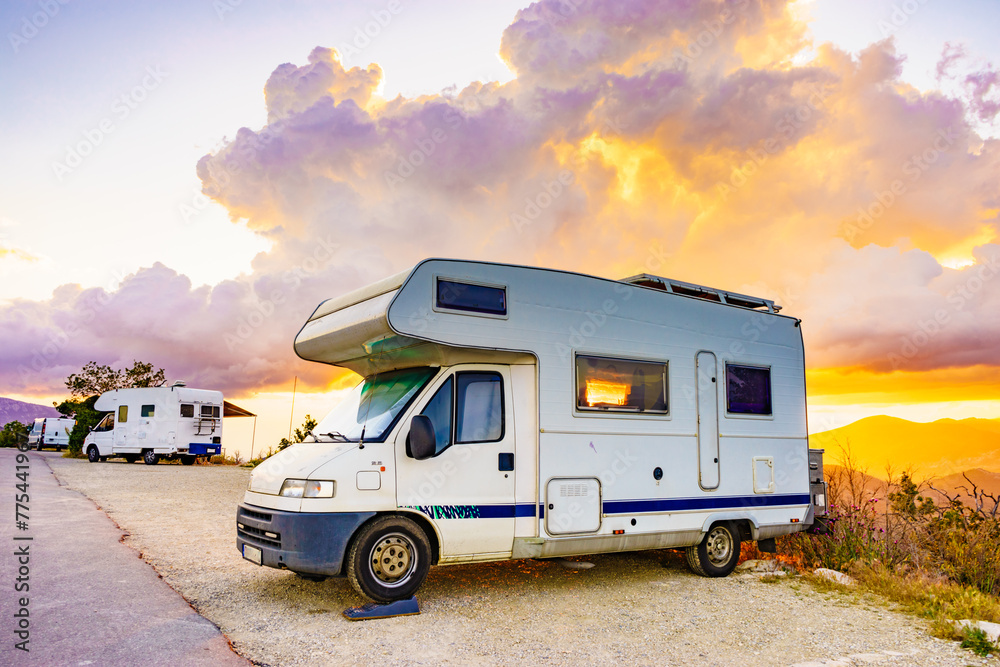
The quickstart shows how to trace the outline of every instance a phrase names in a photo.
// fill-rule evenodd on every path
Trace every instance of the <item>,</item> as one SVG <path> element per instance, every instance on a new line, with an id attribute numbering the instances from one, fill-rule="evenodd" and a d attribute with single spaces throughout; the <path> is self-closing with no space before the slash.
<path id="1" fill-rule="evenodd" d="M 199 457 L 209 457 L 221 453 L 223 395 L 220 391 L 189 388 L 180 383 L 165 387 L 127 388 L 108 391 L 101 395 L 95 404 L 95 409 L 106 413 L 103 418 L 84 439 L 83 450 L 90 462 L 103 461 L 112 456 L 121 457 L 130 463 L 142 459 L 147 465 L 155 465 L 162 458 L 179 458 L 184 465 L 194 464 Z"/>
<path id="2" fill-rule="evenodd" d="M 645 549 L 684 548 L 692 570 L 706 576 L 725 576 L 736 566 L 742 541 L 756 540 L 762 549 L 773 550 L 773 538 L 812 527 L 826 511 L 821 450 L 808 449 L 802 329 L 799 319 L 783 315 L 771 300 L 645 275 L 615 281 L 569 272 L 481 262 L 429 259 L 406 272 L 321 304 L 295 337 L 295 351 L 304 359 L 350 369 L 364 378 L 306 438 L 257 466 L 237 513 L 237 545 L 243 557 L 258 565 L 291 570 L 310 580 L 345 575 L 359 592 L 379 603 L 407 599 L 422 585 L 430 566 L 522 558 L 544 558 Z"/>

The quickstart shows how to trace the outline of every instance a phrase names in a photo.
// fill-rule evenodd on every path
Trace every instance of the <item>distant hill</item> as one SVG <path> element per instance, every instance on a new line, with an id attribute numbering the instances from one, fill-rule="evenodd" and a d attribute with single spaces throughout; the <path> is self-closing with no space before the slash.
<path id="1" fill-rule="evenodd" d="M 36 418 L 53 417 L 58 417 L 62 416 L 52 407 L 24 402 L 8 398 L 0 397 L 0 428 L 10 422 L 15 421 L 30 425 Z"/>
<path id="2" fill-rule="evenodd" d="M 918 476 L 915 480 L 920 488 L 919 496 L 932 498 L 937 505 L 948 505 L 948 498 L 956 498 L 969 507 L 976 507 L 972 494 L 974 489 L 980 493 L 985 493 L 1000 500 L 1000 473 L 987 471 L 982 469 L 971 469 L 963 472 L 928 480 Z M 840 502 L 852 503 L 858 500 L 863 502 L 872 497 L 878 498 L 882 501 L 875 507 L 880 513 L 886 511 L 889 505 L 887 494 L 899 487 L 888 488 L 885 480 L 860 472 L 855 472 L 852 486 L 848 471 L 839 465 L 824 465 L 827 481 L 836 487 L 840 494 Z M 993 511 L 995 503 L 991 498 L 979 495 L 985 511 Z"/>
<path id="3" fill-rule="evenodd" d="M 863 419 L 843 427 L 810 436 L 810 447 L 826 449 L 826 462 L 842 463 L 842 448 L 848 448 L 857 464 L 869 474 L 884 479 L 888 465 L 897 475 L 908 468 L 919 478 L 944 478 L 967 470 L 1000 471 L 1000 419 L 944 419 L 929 423 L 918 423 L 887 416 L 877 416 Z"/>

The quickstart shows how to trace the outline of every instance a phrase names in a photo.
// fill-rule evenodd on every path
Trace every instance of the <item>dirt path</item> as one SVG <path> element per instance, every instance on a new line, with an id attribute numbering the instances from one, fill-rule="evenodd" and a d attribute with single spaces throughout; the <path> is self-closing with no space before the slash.
<path id="1" fill-rule="evenodd" d="M 708 580 L 689 573 L 678 553 L 661 551 L 592 556 L 593 569 L 573 571 L 552 562 L 523 561 L 434 568 L 418 595 L 423 613 L 419 616 L 355 623 L 344 620 L 341 610 L 364 602 L 342 578 L 313 584 L 286 572 L 257 567 L 241 559 L 235 547 L 235 512 L 247 483 L 249 471 L 231 467 L 146 465 L 51 459 L 51 466 L 62 481 L 88 495 L 131 535 L 125 542 L 139 550 L 165 579 L 229 637 L 240 654 L 262 665 L 397 664 L 507 665 L 512 664 L 786 665 L 805 664 L 963 665 L 991 664 L 949 642 L 928 636 L 924 622 L 871 603 L 858 604 L 839 594 L 819 594 L 798 579 L 765 584 L 755 574 Z"/>

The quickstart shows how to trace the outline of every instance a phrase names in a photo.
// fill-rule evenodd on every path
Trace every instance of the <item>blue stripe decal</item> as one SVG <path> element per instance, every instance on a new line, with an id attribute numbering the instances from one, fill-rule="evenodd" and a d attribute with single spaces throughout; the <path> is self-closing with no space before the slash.
<path id="1" fill-rule="evenodd" d="M 782 495 L 768 495 L 661 499 L 608 501 L 603 503 L 603 512 L 607 514 L 633 514 L 713 509 L 748 509 L 779 506 L 808 505 L 811 501 L 810 494 L 786 494 Z M 409 509 L 418 510 L 432 519 L 476 519 L 538 517 L 544 518 L 544 505 L 537 506 L 532 503 L 519 503 L 496 505 L 449 505 L 405 506 Z"/>
<path id="2" fill-rule="evenodd" d="M 747 509 L 791 505 L 808 505 L 811 501 L 810 494 L 786 494 L 784 495 L 766 495 L 727 497 L 709 497 L 665 499 L 608 501 L 603 503 L 603 512 L 609 514 L 634 514 L 638 513 L 712 509 Z"/>
<path id="3" fill-rule="evenodd" d="M 420 506 L 407 506 L 407 508 L 418 510 L 432 519 L 471 519 L 536 517 L 536 505 L 532 503 L 517 503 L 519 504 L 489 505 L 442 505 Z"/>

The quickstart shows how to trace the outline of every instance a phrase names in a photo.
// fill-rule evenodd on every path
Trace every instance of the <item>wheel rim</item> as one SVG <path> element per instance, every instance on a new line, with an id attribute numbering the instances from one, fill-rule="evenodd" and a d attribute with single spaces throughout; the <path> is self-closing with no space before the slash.
<path id="1" fill-rule="evenodd" d="M 721 527 L 717 527 L 710 532 L 706 540 L 706 551 L 709 561 L 716 566 L 721 566 L 726 564 L 731 557 L 733 550 L 733 540 L 729 531 Z"/>
<path id="2" fill-rule="evenodd" d="M 95 448 L 91 447 L 88 451 L 88 455 L 91 462 L 96 461 L 97 457 L 97 453 Z"/>
<path id="3" fill-rule="evenodd" d="M 410 577 L 415 569 L 417 561 L 417 551 L 412 541 L 405 535 L 401 533 L 391 533 L 380 538 L 372 548 L 369 558 L 369 562 L 373 576 L 383 585 L 389 587 L 398 587 L 404 584 Z"/>

